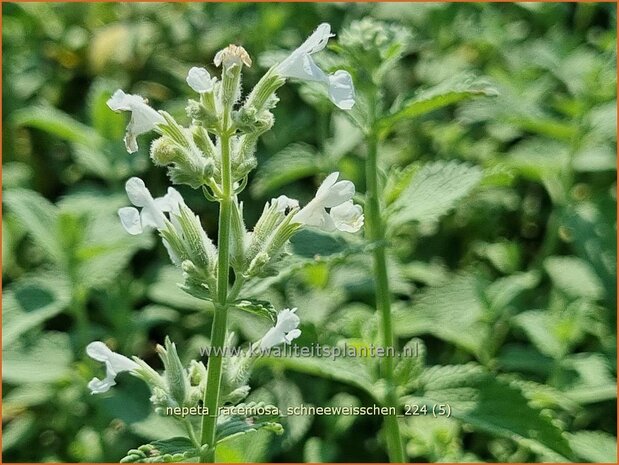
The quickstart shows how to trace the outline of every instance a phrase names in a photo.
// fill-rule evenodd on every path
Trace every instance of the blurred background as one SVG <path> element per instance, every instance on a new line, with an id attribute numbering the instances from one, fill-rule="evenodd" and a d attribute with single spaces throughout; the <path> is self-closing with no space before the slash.
<path id="1" fill-rule="evenodd" d="M 127 204 L 123 183 L 131 176 L 141 176 L 156 196 L 169 185 L 164 170 L 153 167 L 148 157 L 148 135 L 141 138 L 139 152 L 129 157 L 122 142 L 127 116 L 111 112 L 104 103 L 116 88 L 145 96 L 154 108 L 164 109 L 184 121 L 184 105 L 191 92 L 184 79 L 190 66 L 205 66 L 214 72 L 213 55 L 229 43 L 243 44 L 255 61 L 243 77 L 246 90 L 257 81 L 279 51 L 294 49 L 321 22 L 328 21 L 337 35 L 356 19 L 373 18 L 405 26 L 412 36 L 401 64 L 389 76 L 385 96 L 390 103 L 466 71 L 486 77 L 498 90 L 500 96 L 452 106 L 399 125 L 379 153 L 384 168 L 434 160 L 464 160 L 486 168 L 483 185 L 440 222 L 412 225 L 397 237 L 390 271 L 395 300 L 395 326 L 402 343 L 416 336 L 424 342 L 427 366 L 477 363 L 518 387 L 538 416 L 553 420 L 578 461 L 616 461 L 616 5 L 591 3 L 447 4 L 328 4 L 3 3 L 3 163 L 3 460 L 7 462 L 117 461 L 138 444 L 176 434 L 174 426 L 152 413 L 145 385 L 124 375 L 108 396 L 91 396 L 85 385 L 102 367 L 83 356 L 86 343 L 99 338 L 124 355 L 136 354 L 160 368 L 153 346 L 169 334 L 186 360 L 197 357 L 198 348 L 208 342 L 209 316 L 200 311 L 202 303 L 177 289 L 178 273 L 155 237 L 128 236 L 119 225 L 115 210 Z M 258 148 L 259 165 L 243 195 L 247 223 L 251 228 L 267 200 L 283 193 L 307 202 L 323 175 L 337 169 L 364 192 L 362 137 L 349 121 L 306 87 L 295 83 L 280 89 L 275 128 L 264 136 Z M 297 306 L 303 324 L 302 344 L 333 344 L 362 337 L 375 328 L 370 262 L 365 256 L 306 263 L 262 292 L 278 308 Z M 227 461 L 386 461 L 378 417 L 304 417 L 285 418 L 283 437 L 262 433 L 222 448 L 217 458 Z M 420 416 L 403 420 L 407 452 L 412 461 L 541 461 L 544 448 L 530 448 L 465 421 Z M 253 396 L 280 405 L 369 405 L 373 401 L 360 389 L 281 364 L 262 364 L 252 375 Z M 180 190 L 212 238 L 216 238 L 217 210 L 198 193 L 182 185 Z M 259 338 L 267 327 L 250 316 L 234 315 L 232 325 L 240 342 Z M 511 428 L 521 412 L 515 407 L 494 429 Z"/>

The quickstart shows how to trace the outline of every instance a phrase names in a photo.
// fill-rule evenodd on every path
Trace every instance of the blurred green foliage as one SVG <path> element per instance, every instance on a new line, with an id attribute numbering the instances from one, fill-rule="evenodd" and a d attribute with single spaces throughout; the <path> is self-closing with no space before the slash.
<path id="1" fill-rule="evenodd" d="M 126 117 L 111 112 L 104 103 L 116 87 L 148 97 L 155 106 L 182 118 L 187 95 L 186 72 L 193 65 L 212 67 L 212 56 L 227 43 L 241 43 L 255 59 L 245 76 L 252 85 L 281 50 L 293 48 L 323 20 L 339 34 L 354 20 L 371 16 L 403 27 L 404 59 L 386 77 L 385 94 L 393 105 L 380 154 L 392 224 L 391 286 L 396 294 L 394 324 L 401 343 L 418 343 L 424 353 L 415 366 L 399 367 L 406 401 L 450 403 L 459 414 L 451 418 L 412 416 L 402 420 L 408 456 L 415 461 L 523 461 L 562 460 L 610 462 L 616 461 L 616 5 L 595 3 L 443 4 L 313 4 L 3 3 L 3 341 L 4 461 L 116 461 L 137 444 L 176 435 L 173 424 L 151 413 L 147 389 L 133 378 L 121 376 L 113 396 L 90 397 L 85 384 L 101 368 L 84 358 L 84 344 L 99 338 L 121 353 L 137 354 L 157 366 L 153 345 L 169 333 L 186 359 L 197 357 L 210 326 L 199 301 L 181 292 L 164 250 L 151 239 L 127 236 L 118 223 L 115 209 L 126 204 L 122 186 L 128 177 L 139 174 L 159 194 L 168 183 L 162 170 L 150 166 L 145 142 L 138 154 L 127 156 L 122 141 Z M 269 198 L 283 193 L 304 200 L 311 198 L 318 175 L 338 169 L 364 191 L 362 134 L 340 113 L 334 113 L 312 86 L 294 84 L 281 89 L 275 128 L 258 145 L 259 166 L 242 198 L 251 225 Z M 303 325 L 301 344 L 361 343 L 376 334 L 370 257 L 343 251 L 338 239 L 299 236 L 292 245 L 299 258 L 286 274 L 256 286 L 253 293 L 280 306 L 297 306 Z M 284 419 L 284 436 L 255 433 L 251 441 L 231 440 L 216 451 L 221 461 L 384 461 L 379 417 L 290 417 Z M 363 361 L 286 359 L 265 363 L 252 375 L 253 399 L 279 405 L 368 405 L 379 390 Z M 457 161 L 484 168 L 481 183 L 462 203 L 434 199 L 431 174 L 437 166 L 451 169 L 442 187 L 456 198 L 476 172 Z M 216 212 L 194 191 L 180 188 L 211 237 L 216 237 Z M 250 315 L 234 315 L 232 325 L 241 339 L 257 339 L 268 326 Z M 497 97 L 460 102 L 473 73 L 497 88 Z M 321 58 L 326 65 L 343 62 L 334 53 Z M 452 88 L 448 107 L 436 98 Z M 373 53 L 360 42 L 358 54 Z M 472 392 L 476 403 L 463 401 Z"/>

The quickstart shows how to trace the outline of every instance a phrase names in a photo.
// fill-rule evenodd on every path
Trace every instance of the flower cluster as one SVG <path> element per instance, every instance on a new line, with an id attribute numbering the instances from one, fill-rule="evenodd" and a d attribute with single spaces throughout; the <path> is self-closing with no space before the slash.
<path id="1" fill-rule="evenodd" d="M 202 191 L 207 199 L 220 203 L 218 247 L 210 239 L 199 218 L 186 204 L 180 192 L 170 186 L 161 197 L 154 197 L 140 178 L 132 177 L 124 185 L 131 205 L 118 210 L 121 224 L 130 235 L 137 235 L 153 229 L 158 232 L 173 264 L 182 270 L 183 281 L 180 288 L 197 298 L 212 302 L 215 314 L 212 339 L 213 348 L 232 343 L 231 335 L 226 339 L 226 317 L 228 309 L 234 308 L 264 315 L 274 321 L 274 326 L 249 347 L 264 350 L 280 344 L 289 344 L 301 335 L 300 322 L 295 309 L 284 309 L 277 313 L 272 306 L 260 307 L 260 302 L 240 298 L 249 279 L 276 273 L 275 265 L 287 252 L 287 245 L 294 234 L 303 228 L 316 228 L 326 232 L 358 232 L 364 221 L 362 207 L 353 203 L 355 185 L 347 180 L 338 180 L 339 172 L 330 173 L 317 190 L 315 197 L 302 207 L 297 200 L 282 195 L 267 202 L 252 231 L 246 228 L 243 217 L 243 206 L 238 197 L 247 184 L 249 172 L 256 167 L 255 147 L 260 136 L 274 125 L 272 110 L 278 100 L 275 92 L 290 78 L 318 82 L 325 86 L 329 97 L 339 109 L 350 110 L 356 102 L 351 75 L 343 69 L 329 74 L 316 65 L 313 55 L 324 49 L 332 34 L 329 24 L 321 24 L 311 36 L 285 59 L 268 70 L 243 101 L 241 91 L 242 69 L 252 65 L 252 60 L 243 46 L 229 45 L 214 56 L 214 64 L 222 70 L 217 78 L 204 67 L 191 67 L 186 78 L 187 85 L 199 96 L 188 101 L 186 112 L 191 122 L 189 127 L 182 126 L 167 112 L 154 110 L 143 97 L 117 90 L 107 102 L 111 110 L 131 112 L 124 140 L 128 153 L 138 152 L 137 137 L 153 130 L 160 135 L 150 146 L 150 157 L 156 165 L 165 167 L 173 184 L 183 184 Z M 165 370 L 162 375 L 138 358 L 130 359 L 112 351 L 100 340 L 89 344 L 86 350 L 90 357 L 106 364 L 106 375 L 103 379 L 93 378 L 88 385 L 93 394 L 107 392 L 115 383 L 118 373 L 127 372 L 146 381 L 152 392 L 151 400 L 156 409 L 197 406 L 200 400 L 213 408 L 222 402 L 238 403 L 248 395 L 247 374 L 252 357 L 226 357 L 210 356 L 207 367 L 201 362 L 193 360 L 187 368 L 181 363 L 174 344 L 166 337 L 165 345 L 156 348 Z M 205 418 L 202 427 L 211 437 L 205 442 L 216 445 L 213 419 Z M 214 331 L 222 314 L 225 321 L 219 332 Z"/>

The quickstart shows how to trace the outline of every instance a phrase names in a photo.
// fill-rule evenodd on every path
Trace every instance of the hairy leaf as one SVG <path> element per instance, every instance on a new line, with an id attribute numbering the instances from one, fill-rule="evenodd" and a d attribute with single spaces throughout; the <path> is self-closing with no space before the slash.
<path id="1" fill-rule="evenodd" d="M 413 174 L 408 185 L 402 190 L 398 197 L 390 206 L 387 211 L 387 222 L 389 227 L 393 229 L 411 221 L 426 222 L 435 221 L 447 213 L 455 206 L 456 202 L 468 194 L 481 181 L 482 173 L 479 168 L 455 161 L 448 162 L 438 161 L 425 165 Z"/>
<path id="2" fill-rule="evenodd" d="M 389 131 L 394 124 L 402 120 L 421 116 L 438 109 L 472 98 L 482 96 L 496 96 L 498 91 L 486 81 L 469 75 L 469 76 L 458 75 L 434 87 L 420 91 L 417 95 L 403 103 L 400 108 L 383 118 L 380 122 L 380 127 L 384 136 Z"/>
<path id="3" fill-rule="evenodd" d="M 253 196 L 262 196 L 285 185 L 297 180 L 316 174 L 320 171 L 320 165 L 318 156 L 315 150 L 310 146 L 306 144 L 294 144 L 285 148 L 271 157 L 265 162 L 259 165 L 255 178 L 251 187 Z"/>
<path id="4" fill-rule="evenodd" d="M 266 318 L 275 323 L 277 319 L 277 312 L 274 307 L 270 302 L 262 300 L 254 299 L 241 299 L 236 301 L 232 304 L 235 308 Z"/>
<path id="5" fill-rule="evenodd" d="M 58 208 L 36 192 L 24 189 L 13 189 L 4 193 L 4 200 L 9 209 L 10 213 L 23 225 L 36 243 L 43 248 L 53 262 L 59 265 L 63 264 L 65 256 L 60 239 L 58 236 L 59 220 L 59 215 Z"/>
<path id="6" fill-rule="evenodd" d="M 572 459 L 573 454 L 561 431 L 551 420 L 529 405 L 527 400 L 517 388 L 500 381 L 481 367 L 472 363 L 464 365 L 438 366 L 427 368 L 419 379 L 419 390 L 414 395 L 403 399 L 403 403 L 449 404 L 451 411 L 451 416 L 489 434 L 510 439 L 522 446 L 535 452 L 550 461 L 567 461 Z"/>

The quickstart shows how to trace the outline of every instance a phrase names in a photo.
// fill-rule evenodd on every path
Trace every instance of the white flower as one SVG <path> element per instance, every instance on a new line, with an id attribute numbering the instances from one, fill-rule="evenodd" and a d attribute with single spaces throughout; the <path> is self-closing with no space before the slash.
<path id="1" fill-rule="evenodd" d="M 322 183 L 313 199 L 295 215 L 293 221 L 309 226 L 316 227 L 328 232 L 339 230 L 349 232 L 357 232 L 363 223 L 363 218 L 361 207 L 353 205 L 351 200 L 355 192 L 355 187 L 353 183 L 345 180 L 336 182 L 340 172 L 333 172 Z M 325 210 L 330 207 L 330 214 Z"/>
<path id="2" fill-rule="evenodd" d="M 339 70 L 334 73 L 329 75 L 328 74 L 329 88 L 329 98 L 340 108 L 346 110 L 351 110 L 355 103 L 355 98 L 354 87 L 351 76 L 347 71 Z"/>
<path id="3" fill-rule="evenodd" d="M 110 388 L 116 384 L 115 379 L 117 374 L 124 372 L 133 370 L 139 367 L 139 365 L 125 356 L 118 354 L 109 349 L 103 342 L 96 341 L 89 344 L 86 348 L 86 353 L 95 360 L 106 363 L 106 377 L 102 380 L 95 377 L 87 384 L 92 394 L 97 394 L 107 392 Z"/>
<path id="4" fill-rule="evenodd" d="M 204 68 L 192 67 L 189 71 L 186 80 L 187 84 L 196 92 L 201 93 L 205 93 L 212 92 L 214 84 L 217 80 L 215 77 L 211 77 L 207 70 Z"/>
<path id="5" fill-rule="evenodd" d="M 356 205 L 350 200 L 331 209 L 329 214 L 333 221 L 336 229 L 341 231 L 353 233 L 359 231 L 363 225 L 364 221 L 364 216 L 360 205 Z"/>
<path id="6" fill-rule="evenodd" d="M 142 207 L 141 212 L 133 207 L 124 207 L 119 209 L 118 212 L 122 225 L 128 233 L 134 235 L 141 234 L 145 228 L 150 227 L 162 230 L 165 226 L 165 217 L 164 212 L 179 212 L 179 206 L 183 201 L 182 197 L 174 188 L 170 187 L 166 195 L 159 198 L 153 198 L 150 192 L 141 179 L 136 177 L 132 177 L 125 183 L 126 191 L 130 201 L 136 207 Z"/>
<path id="7" fill-rule="evenodd" d="M 337 107 L 349 111 L 354 105 L 354 87 L 351 76 L 347 71 L 339 70 L 332 74 L 328 75 L 316 65 L 311 55 L 324 49 L 330 37 L 334 36 L 328 23 L 322 23 L 306 41 L 277 66 L 276 70 L 281 76 L 304 80 L 320 82 L 327 86 L 330 98 Z"/>
<path id="8" fill-rule="evenodd" d="M 280 195 L 280 196 L 271 200 L 271 204 L 276 206 L 276 210 L 280 213 L 286 213 L 286 212 L 299 207 L 299 203 L 298 200 L 290 198 L 284 195 Z"/>
<path id="9" fill-rule="evenodd" d="M 292 340 L 293 340 L 300 336 L 301 332 L 298 328 L 300 321 L 299 317 L 295 313 L 297 309 L 293 308 L 292 310 L 288 309 L 285 309 L 280 312 L 277 317 L 277 321 L 274 327 L 270 328 L 259 342 L 261 351 L 282 343 L 290 344 Z"/>
<path id="10" fill-rule="evenodd" d="M 156 124 L 165 122 L 164 118 L 156 111 L 148 105 L 146 100 L 138 95 L 127 94 L 118 88 L 107 102 L 108 107 L 114 111 L 131 111 L 131 118 L 126 130 L 126 134 L 124 139 L 127 150 L 130 154 L 136 152 L 138 148 L 136 137 L 140 135 L 155 129 Z"/>

